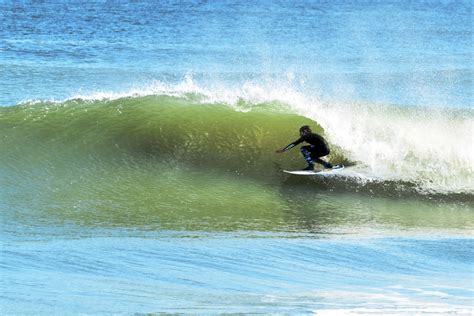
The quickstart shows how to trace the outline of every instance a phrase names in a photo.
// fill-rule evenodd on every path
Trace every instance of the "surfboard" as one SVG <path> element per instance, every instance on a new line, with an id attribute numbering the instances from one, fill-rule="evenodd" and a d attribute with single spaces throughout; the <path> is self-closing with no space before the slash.
<path id="1" fill-rule="evenodd" d="M 344 165 L 335 165 L 333 168 L 329 169 L 325 169 L 317 171 L 311 170 L 297 170 L 293 171 L 289 170 L 283 170 L 283 172 L 295 175 L 311 176 L 320 175 L 326 175 L 334 173 L 336 173 L 341 170 L 344 169 Z"/>

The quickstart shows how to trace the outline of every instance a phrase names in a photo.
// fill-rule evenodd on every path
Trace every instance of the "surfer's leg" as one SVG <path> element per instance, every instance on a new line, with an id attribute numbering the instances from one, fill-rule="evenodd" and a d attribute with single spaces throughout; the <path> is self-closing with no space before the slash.
<path id="1" fill-rule="evenodd" d="M 303 170 L 312 170 L 314 169 L 314 165 L 313 160 L 311 156 L 311 147 L 309 146 L 302 146 L 300 150 L 304 158 L 308 164 L 308 166 Z"/>
<path id="2" fill-rule="evenodd" d="M 321 164 L 326 168 L 333 168 L 333 165 L 330 163 L 323 160 L 318 157 L 316 157 L 312 159 L 315 162 Z"/>

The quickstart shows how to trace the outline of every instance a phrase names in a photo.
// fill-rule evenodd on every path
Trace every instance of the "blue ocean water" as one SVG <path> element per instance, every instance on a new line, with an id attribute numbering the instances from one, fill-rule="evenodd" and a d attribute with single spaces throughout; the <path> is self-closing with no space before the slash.
<path id="1" fill-rule="evenodd" d="M 469 315 L 473 313 L 474 146 L 472 1 L 360 1 L 0 1 L 0 311 L 4 314 L 90 314 L 211 313 L 356 314 L 450 314 Z M 275 157 L 274 150 L 293 141 L 300 124 L 311 124 L 331 142 L 333 161 L 349 164 L 342 177 L 303 179 L 282 175 L 281 169 L 301 167 L 299 153 Z"/>
<path id="2" fill-rule="evenodd" d="M 79 312 L 89 314 L 143 314 L 163 312 L 203 314 L 224 312 L 237 313 L 344 314 L 390 314 L 405 315 L 425 313 L 469 315 L 472 311 L 472 266 L 467 261 L 472 255 L 472 240 L 460 239 L 425 240 L 421 239 L 331 240 L 272 238 L 230 238 L 226 236 L 170 238 L 156 236 L 152 239 L 134 238 L 88 238 L 42 242 L 23 241 L 5 245 L 2 260 L 3 275 L 2 296 L 2 310 L 8 314 L 73 314 Z"/>
<path id="3" fill-rule="evenodd" d="M 86 3 L 70 1 L 1 1 L 2 23 L 0 30 L 1 69 L 0 104 L 5 106 L 32 99 L 62 99 L 79 94 L 107 91 L 120 92 L 149 85 L 152 81 L 179 82 L 189 72 L 206 84 L 241 85 L 250 79 L 286 81 L 293 77 L 293 84 L 306 93 L 332 99 L 344 99 L 414 105 L 472 106 L 472 1 L 299 1 L 295 3 L 284 1 L 254 1 L 250 3 L 234 1 L 193 1 L 156 3 L 152 1 L 90 1 Z"/>

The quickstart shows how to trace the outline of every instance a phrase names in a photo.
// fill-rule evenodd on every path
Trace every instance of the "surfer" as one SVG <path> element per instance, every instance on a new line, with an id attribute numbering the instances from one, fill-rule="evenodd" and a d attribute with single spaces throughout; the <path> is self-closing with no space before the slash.
<path id="1" fill-rule="evenodd" d="M 321 136 L 313 132 L 309 126 L 305 125 L 300 128 L 300 138 L 294 142 L 288 145 L 284 148 L 276 151 L 278 153 L 282 153 L 290 149 L 303 142 L 311 144 L 307 146 L 302 146 L 300 150 L 308 164 L 309 165 L 302 170 L 314 170 L 314 164 L 317 163 L 322 164 L 326 168 L 333 168 L 332 164 L 319 158 L 329 154 L 330 152 L 328 145 L 325 139 Z"/>

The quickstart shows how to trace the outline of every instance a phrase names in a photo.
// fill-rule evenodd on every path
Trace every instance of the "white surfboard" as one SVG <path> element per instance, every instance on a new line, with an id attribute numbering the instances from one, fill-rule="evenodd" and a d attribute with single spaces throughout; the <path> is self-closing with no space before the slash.
<path id="1" fill-rule="evenodd" d="M 310 176 L 319 175 L 327 175 L 335 173 L 344 169 L 344 165 L 337 165 L 330 169 L 324 169 L 319 171 L 309 170 L 297 170 L 293 171 L 287 170 L 283 170 L 283 172 L 296 175 Z"/>

